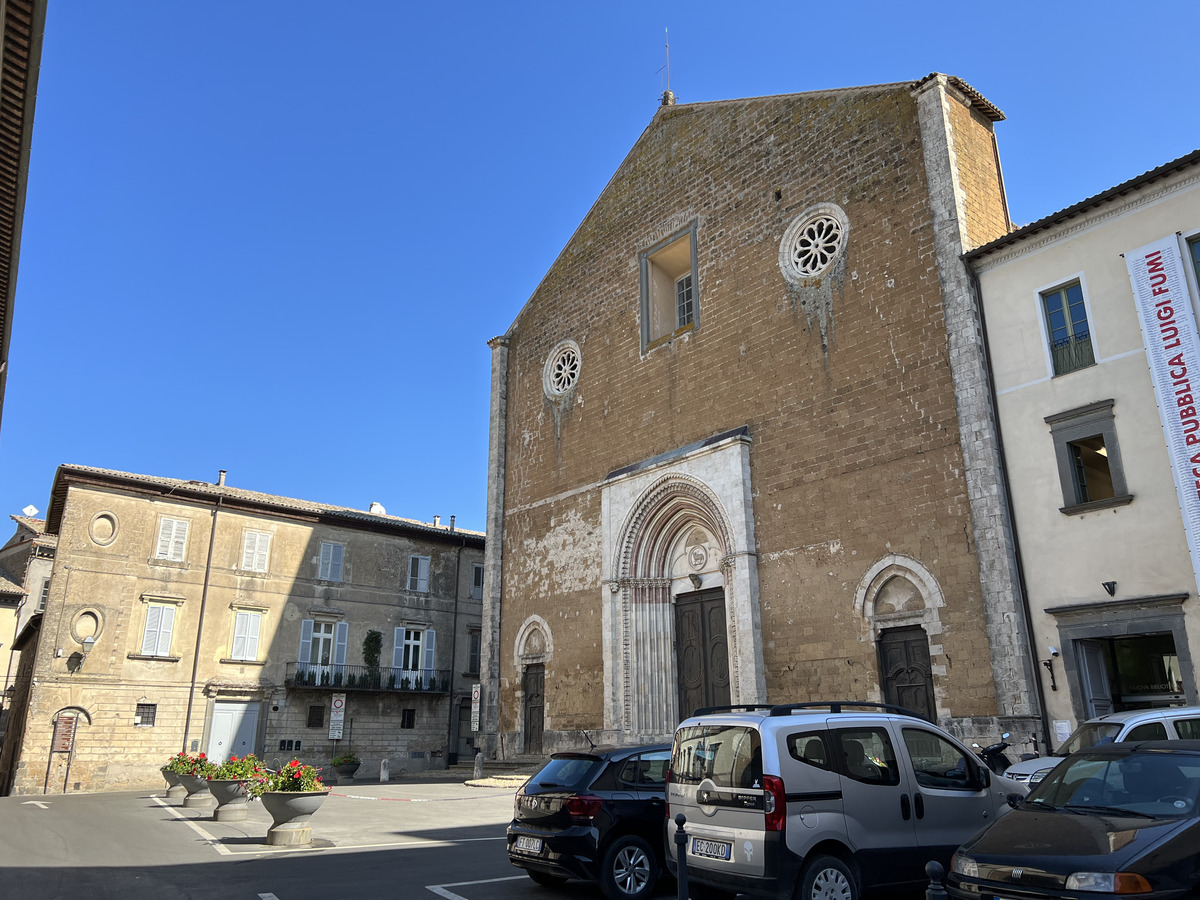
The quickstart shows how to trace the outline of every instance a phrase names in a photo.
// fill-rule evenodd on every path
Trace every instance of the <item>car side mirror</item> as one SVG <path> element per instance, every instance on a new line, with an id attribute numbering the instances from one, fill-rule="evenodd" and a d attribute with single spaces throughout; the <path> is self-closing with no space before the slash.
<path id="1" fill-rule="evenodd" d="M 978 774 L 979 786 L 985 789 L 989 787 L 991 782 L 991 773 L 989 769 L 983 765 L 978 768 Z"/>
<path id="2" fill-rule="evenodd" d="M 1011 793 L 1007 795 L 1006 800 L 1010 808 L 1016 809 L 1019 805 L 1022 799 L 1023 799 L 1021 795 L 1017 793 Z"/>

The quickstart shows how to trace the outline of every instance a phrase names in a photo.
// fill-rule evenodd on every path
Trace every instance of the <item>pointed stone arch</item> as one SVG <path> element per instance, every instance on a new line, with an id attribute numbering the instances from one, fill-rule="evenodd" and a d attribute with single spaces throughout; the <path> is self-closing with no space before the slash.
<path id="1" fill-rule="evenodd" d="M 855 598 L 855 611 L 863 626 L 864 638 L 874 645 L 879 656 L 879 674 L 878 699 L 885 699 L 887 674 L 884 670 L 885 644 L 896 647 L 890 640 L 901 632 L 909 632 L 909 641 L 915 640 L 926 645 L 928 656 L 920 665 L 928 664 L 926 697 L 931 697 L 930 719 L 937 719 L 944 711 L 944 688 L 940 679 L 946 672 L 941 636 L 944 631 L 939 612 L 945 603 L 944 595 L 934 574 L 917 560 L 903 555 L 889 554 L 870 567 L 859 583 Z M 924 634 L 924 642 L 917 635 L 918 630 Z"/>
<path id="2" fill-rule="evenodd" d="M 677 470 L 643 475 L 637 493 L 630 492 L 619 529 L 613 530 L 604 601 L 605 641 L 605 726 L 627 741 L 668 739 L 678 721 L 674 602 L 681 593 L 718 590 L 724 591 L 731 701 L 752 702 L 762 696 L 761 643 L 758 627 L 756 560 L 744 508 L 731 515 L 727 505 L 704 477 Z M 611 503 L 605 518 L 614 520 Z"/>

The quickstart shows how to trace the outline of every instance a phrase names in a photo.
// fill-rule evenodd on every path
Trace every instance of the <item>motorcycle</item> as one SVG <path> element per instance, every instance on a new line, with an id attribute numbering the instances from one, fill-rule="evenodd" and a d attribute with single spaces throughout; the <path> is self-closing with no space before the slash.
<path id="1" fill-rule="evenodd" d="M 1011 746 L 1007 741 L 1011 734 L 1006 732 L 1001 735 L 1001 741 L 982 748 L 978 743 L 973 743 L 972 747 L 978 755 L 992 772 L 996 774 L 1003 774 L 1012 763 L 1004 751 Z"/>

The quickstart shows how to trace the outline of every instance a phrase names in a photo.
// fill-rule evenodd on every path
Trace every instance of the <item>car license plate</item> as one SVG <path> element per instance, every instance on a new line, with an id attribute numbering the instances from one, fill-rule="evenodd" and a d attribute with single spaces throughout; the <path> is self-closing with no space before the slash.
<path id="1" fill-rule="evenodd" d="M 542 848 L 542 839 L 525 836 L 518 836 L 516 840 L 516 849 L 535 853 L 540 853 Z"/>
<path id="2" fill-rule="evenodd" d="M 729 860 L 731 856 L 731 843 L 719 841 L 707 840 L 693 837 L 691 851 L 693 855 L 712 859 Z"/>

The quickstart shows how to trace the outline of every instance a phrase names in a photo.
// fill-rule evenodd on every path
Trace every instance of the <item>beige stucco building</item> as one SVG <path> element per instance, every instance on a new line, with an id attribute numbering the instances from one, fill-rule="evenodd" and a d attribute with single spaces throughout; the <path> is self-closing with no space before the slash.
<path id="1" fill-rule="evenodd" d="M 958 78 L 935 74 L 920 81 L 707 103 L 663 104 L 506 333 L 494 339 L 485 607 L 484 736 L 490 755 L 516 756 L 603 741 L 625 744 L 669 738 L 679 720 L 701 705 L 840 700 L 897 702 L 973 738 L 1034 727 L 1039 713 L 1007 517 L 977 310 L 962 253 L 1010 230 L 993 127 L 1004 115 Z"/>
<path id="2" fill-rule="evenodd" d="M 12 515 L 16 527 L 13 534 L 0 549 L 0 687 L 3 691 L 0 701 L 0 753 L 9 716 L 9 706 L 15 691 L 17 662 L 19 658 L 15 645 L 23 629 L 33 615 L 40 613 L 48 593 L 55 552 L 56 538 L 45 533 L 43 520 L 28 516 Z"/>
<path id="3" fill-rule="evenodd" d="M 1197 583 L 1181 510 L 1181 498 L 1196 491 L 1192 471 L 1173 469 L 1128 266 L 1133 252 L 1157 241 L 1173 253 L 1194 310 L 1200 246 L 1200 152 L 1196 152 L 1018 230 L 969 254 L 980 287 L 998 410 L 1043 693 L 1057 743 L 1077 721 L 1108 710 L 1198 702 L 1194 649 L 1200 648 L 1200 616 L 1195 608 Z M 1173 391 L 1166 407 L 1173 417 L 1188 408 L 1189 391 Z"/>
<path id="4" fill-rule="evenodd" d="M 438 768 L 471 749 L 470 692 L 479 668 L 483 535 L 436 521 L 430 524 L 388 515 L 377 503 L 365 512 L 243 490 L 223 484 L 163 478 L 63 465 L 55 478 L 44 531 L 57 537 L 57 553 L 43 611 L 29 619 L 16 642 L 20 653 L 9 736 L 0 760 L 0 784 L 15 793 L 109 790 L 157 785 L 162 762 L 183 748 L 215 758 L 254 752 L 271 763 L 292 758 L 324 766 L 334 754 L 353 749 L 372 773 L 387 759 L 391 774 Z M 380 660 L 365 660 L 364 640 L 372 630 L 380 634 Z"/>

